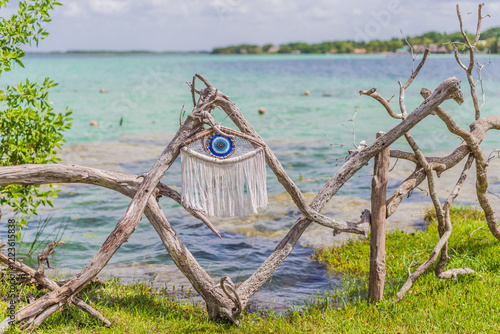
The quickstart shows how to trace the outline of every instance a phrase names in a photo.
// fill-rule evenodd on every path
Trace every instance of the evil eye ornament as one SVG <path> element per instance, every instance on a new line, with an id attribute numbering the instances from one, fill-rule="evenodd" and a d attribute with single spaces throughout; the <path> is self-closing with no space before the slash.
<path id="1" fill-rule="evenodd" d="M 181 149 L 182 191 L 182 201 L 185 206 L 205 212 L 208 216 L 225 217 L 237 217 L 250 214 L 254 214 L 265 207 L 268 203 L 266 185 L 266 169 L 264 148 L 250 137 L 232 129 L 221 126 L 217 132 L 214 128 L 204 130 L 186 140 L 185 144 Z"/>
<path id="2" fill-rule="evenodd" d="M 218 134 L 214 134 L 208 139 L 207 144 L 207 151 L 214 157 L 221 159 L 225 159 L 229 157 L 234 153 L 235 149 L 235 141 L 231 138 Z"/>

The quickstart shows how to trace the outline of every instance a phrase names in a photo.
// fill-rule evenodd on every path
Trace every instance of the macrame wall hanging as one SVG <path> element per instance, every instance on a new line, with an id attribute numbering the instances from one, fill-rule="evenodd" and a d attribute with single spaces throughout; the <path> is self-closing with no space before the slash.
<path id="1" fill-rule="evenodd" d="M 264 150 L 248 137 L 242 133 L 229 128 L 219 126 L 219 133 L 212 128 L 203 131 L 188 140 L 181 150 L 182 180 L 182 200 L 185 205 L 206 212 L 208 216 L 227 217 L 234 217 L 257 213 L 257 211 L 266 207 L 268 203 L 266 184 L 266 167 Z"/>

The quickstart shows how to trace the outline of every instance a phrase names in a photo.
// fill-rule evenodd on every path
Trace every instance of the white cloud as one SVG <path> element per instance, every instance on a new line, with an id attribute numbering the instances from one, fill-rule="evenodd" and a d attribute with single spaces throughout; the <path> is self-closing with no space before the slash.
<path id="1" fill-rule="evenodd" d="M 130 1 L 110 0 L 89 0 L 88 3 L 92 11 L 100 14 L 121 15 L 128 13 L 130 8 Z"/>
<path id="2" fill-rule="evenodd" d="M 61 15 L 67 17 L 86 17 L 87 13 L 84 7 L 81 6 L 81 4 L 75 1 L 76 2 L 66 2 L 63 7 L 62 5 Z"/>
<path id="3" fill-rule="evenodd" d="M 48 49 L 97 49 L 101 48 L 124 49 L 182 50 L 209 49 L 213 47 L 248 42 L 258 44 L 273 43 L 277 44 L 299 41 L 313 43 L 326 40 L 355 39 L 363 34 L 370 38 L 387 39 L 393 37 L 401 37 L 400 28 L 408 37 L 433 30 L 443 32 L 454 32 L 458 30 L 455 6 L 456 0 L 353 0 L 349 1 L 333 0 L 121 0 L 63 0 L 64 6 L 56 8 L 50 38 L 42 44 Z M 460 5 L 466 29 L 470 31 L 476 30 L 477 4 L 471 0 L 461 0 Z M 482 22 L 484 29 L 498 24 L 500 16 L 500 1 L 495 1 L 483 7 L 483 15 L 492 14 Z"/>
<path id="4" fill-rule="evenodd" d="M 324 8 L 322 8 L 314 6 L 308 9 L 303 12 L 303 16 L 308 19 L 315 20 L 333 20 L 335 16 L 334 15 L 334 14 Z"/>
<path id="5" fill-rule="evenodd" d="M 145 0 L 140 2 L 135 2 L 133 10 L 136 15 L 145 17 L 154 20 L 160 17 L 163 20 L 173 17 L 183 17 L 189 20 L 189 19 L 197 16 L 202 8 L 208 7 L 209 3 L 198 0 Z"/>

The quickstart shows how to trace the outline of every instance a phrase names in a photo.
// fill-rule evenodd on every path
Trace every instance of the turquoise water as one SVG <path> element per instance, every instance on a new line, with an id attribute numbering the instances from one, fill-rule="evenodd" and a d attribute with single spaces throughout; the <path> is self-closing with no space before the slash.
<path id="1" fill-rule="evenodd" d="M 27 76 L 33 79 L 49 76 L 60 84 L 52 93 L 55 108 L 61 110 L 67 105 L 75 111 L 74 128 L 66 134 L 69 143 L 116 139 L 126 134 L 137 134 L 155 132 L 176 132 L 178 125 L 178 115 L 183 104 L 188 112 L 192 104 L 186 81 L 191 81 L 194 73 L 201 73 L 218 88 L 231 97 L 262 136 L 267 139 L 325 138 L 321 132 L 327 133 L 334 142 L 351 143 L 350 133 L 340 124 L 349 124 L 348 120 L 358 111 L 356 121 L 358 137 L 369 140 L 376 131 L 387 129 L 398 121 L 389 119 L 375 102 L 365 96 L 359 97 L 358 90 L 376 87 L 384 97 L 389 98 L 398 93 L 397 80 L 405 81 L 410 73 L 412 64 L 409 56 L 392 56 L 378 55 L 360 56 L 330 55 L 236 56 L 197 55 L 181 56 L 147 55 L 99 56 L 32 56 L 25 59 L 26 69 L 3 75 L 2 82 L 14 82 Z M 447 77 L 457 76 L 466 83 L 462 72 L 451 56 L 436 56 L 432 55 L 417 79 L 407 92 L 407 108 L 411 110 L 423 101 L 418 94 L 421 87 L 434 88 Z M 500 84 L 500 57 L 491 57 L 492 63 L 484 69 L 484 78 L 488 102 L 484 109 L 484 115 L 491 114 L 499 99 L 497 92 Z M 470 102 L 461 108 L 451 102 L 446 104 L 448 110 L 464 113 L 463 126 L 470 124 Z M 431 118 L 422 128 L 434 128 L 440 124 Z M 265 107 L 267 112 L 264 117 L 257 115 L 258 107 Z M 88 127 L 90 120 L 97 120 L 101 125 L 97 128 Z M 308 97 L 301 94 L 308 89 L 312 94 Z M 98 93 L 101 88 L 106 90 L 105 94 Z M 118 126 L 123 116 L 123 126 Z M 397 99 L 393 106 L 397 110 Z"/>
<path id="2" fill-rule="evenodd" d="M 85 165 L 99 166 L 102 162 L 84 159 L 96 151 L 106 149 L 107 167 L 133 173 L 146 173 L 179 125 L 179 115 L 182 105 L 188 113 L 193 106 L 187 83 L 196 72 L 203 75 L 236 103 L 253 126 L 269 144 L 303 192 L 317 192 L 334 172 L 354 141 L 372 141 L 377 131 L 386 131 L 397 124 L 373 99 L 358 94 L 359 90 L 375 87 L 386 98 L 396 95 L 392 107 L 397 110 L 398 80 L 405 81 L 411 72 L 412 63 L 410 56 L 378 55 L 356 56 L 334 55 L 277 55 L 269 56 L 159 55 L 67 56 L 28 56 L 25 61 L 26 68 L 2 75 L 0 85 L 11 84 L 26 77 L 32 79 L 49 77 L 59 83 L 50 96 L 56 111 L 63 111 L 67 105 L 74 110 L 73 128 L 66 133 L 67 149 L 78 147 Z M 233 222 L 217 221 L 223 233 L 223 240 L 218 240 L 200 223 L 188 215 L 177 205 L 165 199 L 161 200 L 162 208 L 179 235 L 203 266 L 215 277 L 227 275 L 238 282 L 249 276 L 272 251 L 282 236 L 299 215 L 292 205 L 279 202 L 284 190 L 268 170 L 268 191 L 274 205 L 260 216 Z M 98 249 L 126 209 L 129 199 L 111 191 L 91 186 L 70 185 L 63 187 L 54 210 L 43 211 L 42 217 L 53 217 L 50 226 L 45 229 L 44 236 L 53 235 L 59 225 L 68 226 L 63 236 L 67 244 L 57 251 L 52 262 L 56 267 L 76 270 L 83 267 Z M 313 253 L 311 246 L 325 245 L 309 241 L 296 248 L 266 286 L 254 298 L 255 305 L 261 306 L 267 303 L 301 303 L 304 298 L 338 286 L 338 279 L 322 266 L 309 258 Z M 147 220 L 143 219 L 128 243 L 124 244 L 110 262 L 110 266 L 131 263 L 143 269 L 157 265 L 138 278 L 148 278 L 161 266 L 171 268 L 173 263 Z M 432 55 L 416 80 L 406 93 L 407 109 L 412 110 L 423 101 L 418 93 L 422 87 L 433 89 L 447 77 L 456 76 L 462 80 L 464 93 L 468 93 L 465 76 L 452 57 Z M 443 124 L 432 115 L 411 132 L 426 152 L 444 152 L 453 148 L 461 142 L 446 132 Z M 482 115 L 498 114 L 500 82 L 500 57 L 491 57 L 491 63 L 484 69 L 483 76 L 487 102 Z M 343 198 L 355 198 L 365 202 L 370 197 L 370 165 L 348 182 L 338 194 Z M 463 127 L 473 120 L 472 104 L 468 98 L 462 107 L 448 101 L 443 105 Z M 180 164 L 176 162 L 162 180 L 169 185 L 180 188 Z M 500 147 L 499 134 L 491 134 L 482 145 L 486 150 Z M 355 218 L 359 214 L 358 207 L 349 211 L 348 204 L 336 204 Z M 36 230 L 36 221 L 25 234 L 26 241 L 32 238 Z M 401 139 L 391 147 L 409 150 Z M 144 153 L 145 146 L 158 148 L 154 154 Z M 223 112 L 215 110 L 214 115 L 220 122 L 224 117 Z M 98 128 L 88 125 L 93 119 L 99 123 Z M 421 201 L 422 197 L 414 196 L 406 201 Z M 257 111 L 262 106 L 267 111 L 260 116 Z M 389 186 L 393 190 L 397 183 L 394 179 Z M 176 278 L 171 269 L 163 269 Z M 347 146 L 331 146 L 331 142 Z M 336 210 L 326 214 L 336 216 Z M 223 124 L 231 127 L 227 119 Z M 480 58 L 484 63 L 490 58 Z"/>

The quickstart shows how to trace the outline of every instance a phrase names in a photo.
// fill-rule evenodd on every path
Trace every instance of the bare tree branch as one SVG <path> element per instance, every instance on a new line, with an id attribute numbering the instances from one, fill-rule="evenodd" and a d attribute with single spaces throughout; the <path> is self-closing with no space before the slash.
<path id="1" fill-rule="evenodd" d="M 57 246 L 57 242 L 52 241 L 39 256 L 39 266 L 37 271 L 17 260 L 12 261 L 4 254 L 0 250 L 0 262 L 14 267 L 16 271 L 22 272 L 35 281 L 40 286 L 49 290 L 55 290 L 59 288 L 59 285 L 54 281 L 45 276 L 43 269 L 43 265 L 46 258 L 53 250 Z M 79 298 L 75 296 L 70 299 L 71 304 L 72 303 L 84 311 L 101 320 L 107 328 L 111 326 L 111 322 L 108 320 L 99 312 Z M 8 325 L 5 321 L 0 324 L 0 331 Z M 27 327 L 31 325 L 35 318 L 32 318 L 31 323 L 28 319 Z"/>
<path id="2" fill-rule="evenodd" d="M 316 209 L 321 209 L 350 177 L 366 164 L 374 155 L 382 149 L 388 147 L 398 138 L 410 129 L 433 110 L 444 100 L 455 97 L 460 96 L 459 89 L 459 81 L 455 78 L 451 78 L 446 80 L 434 91 L 433 95 L 411 113 L 409 114 L 407 118 L 395 127 L 369 145 L 355 156 L 347 161 L 332 177 L 316 196 L 310 206 Z M 292 250 L 302 234 L 309 225 L 311 221 L 304 217 L 300 217 L 295 223 L 291 229 L 269 257 L 259 268 L 255 273 L 238 287 L 238 291 L 244 306 L 249 298 L 271 275 L 274 271 L 284 260 Z M 244 133 L 245 123 L 240 122 L 236 119 L 234 121 Z"/>
<path id="3" fill-rule="evenodd" d="M 401 114 L 396 114 L 393 110 L 389 104 L 389 101 L 384 98 L 378 93 L 376 92 L 376 88 L 373 88 L 369 90 L 360 90 L 359 93 L 361 95 L 366 95 L 371 97 L 375 99 L 382 104 L 391 117 L 395 118 L 396 119 L 403 119 L 403 115 Z"/>
<path id="4" fill-rule="evenodd" d="M 456 6 L 457 15 L 460 25 L 460 30 L 467 46 L 469 50 L 469 66 L 465 69 L 468 81 L 471 91 L 471 95 L 475 111 L 475 119 L 480 119 L 481 109 L 479 105 L 475 87 L 474 78 L 473 80 L 472 72 L 474 65 L 474 61 L 475 49 L 478 41 L 480 37 L 481 28 L 481 24 L 483 17 L 481 13 L 482 8 L 485 4 L 479 4 L 478 9 L 478 19 L 476 32 L 475 37 L 473 42 L 471 43 L 465 31 L 464 32 L 463 24 L 458 3 Z M 462 63 L 458 61 L 457 50 L 455 50 L 455 55 L 457 60 L 462 68 L 466 67 Z"/>

